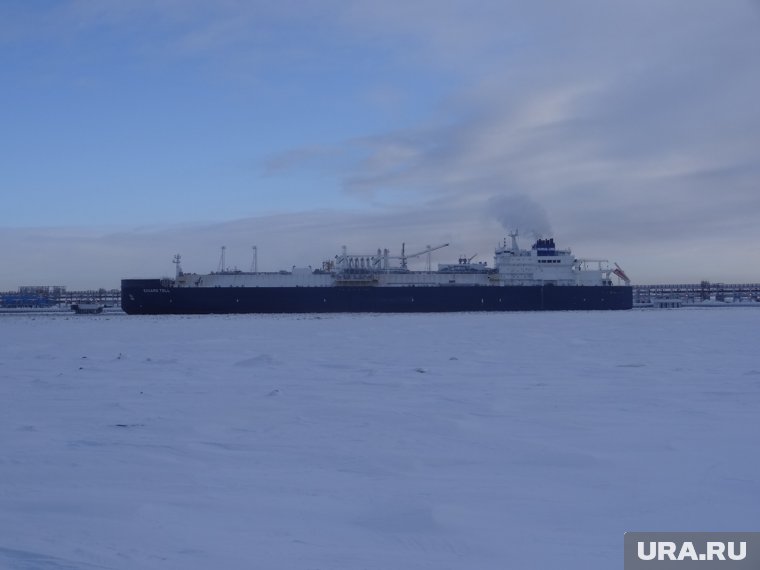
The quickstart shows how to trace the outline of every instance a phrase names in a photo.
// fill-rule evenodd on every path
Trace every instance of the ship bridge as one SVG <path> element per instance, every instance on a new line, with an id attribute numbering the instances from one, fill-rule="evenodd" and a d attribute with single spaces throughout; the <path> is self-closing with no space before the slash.
<path id="1" fill-rule="evenodd" d="M 558 249 L 553 238 L 538 238 L 529 250 L 520 249 L 517 240 L 518 232 L 509 233 L 511 240 L 511 247 L 506 240 L 495 249 L 495 264 L 501 283 L 521 285 L 540 285 L 544 284 L 565 285 L 611 285 L 610 275 L 613 270 L 602 266 L 603 260 L 599 260 L 599 269 L 590 269 L 587 265 L 588 260 L 575 259 L 570 249 Z"/>

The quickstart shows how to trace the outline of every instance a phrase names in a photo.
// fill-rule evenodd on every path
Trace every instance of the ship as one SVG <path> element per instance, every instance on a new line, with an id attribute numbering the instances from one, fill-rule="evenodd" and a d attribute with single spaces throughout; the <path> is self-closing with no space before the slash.
<path id="1" fill-rule="evenodd" d="M 224 247 L 219 270 L 205 274 L 187 273 L 182 270 L 179 255 L 174 256 L 175 278 L 125 279 L 121 280 L 121 305 L 126 314 L 336 313 L 346 312 L 363 313 L 459 312 L 470 311 L 619 310 L 631 309 L 633 305 L 631 281 L 616 262 L 612 268 L 607 261 L 575 258 L 570 249 L 558 249 L 553 238 L 537 238 L 530 249 L 521 249 L 518 244 L 518 232 L 512 232 L 495 248 L 493 268 L 483 261 L 474 262 L 474 257 L 460 256 L 456 263 L 440 264 L 434 271 L 431 266 L 431 252 L 449 245 L 429 246 L 419 252 L 407 255 L 403 244 L 401 254 L 393 257 L 388 249 L 365 255 L 350 254 L 344 245 L 341 253 L 317 268 L 293 266 L 289 271 L 261 272 L 256 270 L 256 247 L 251 272 L 224 268 Z M 407 261 L 427 255 L 427 270 L 410 270 Z"/>

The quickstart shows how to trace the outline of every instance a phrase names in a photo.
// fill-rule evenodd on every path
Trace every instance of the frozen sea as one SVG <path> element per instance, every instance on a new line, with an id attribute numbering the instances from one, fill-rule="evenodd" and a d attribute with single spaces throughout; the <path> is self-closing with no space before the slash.
<path id="1" fill-rule="evenodd" d="M 0 316 L 0 569 L 301 569 L 310 570 L 622 568 L 624 531 L 760 531 L 760 309 L 712 308 L 660 311 L 389 315 L 145 317 L 117 315 L 83 316 Z"/>

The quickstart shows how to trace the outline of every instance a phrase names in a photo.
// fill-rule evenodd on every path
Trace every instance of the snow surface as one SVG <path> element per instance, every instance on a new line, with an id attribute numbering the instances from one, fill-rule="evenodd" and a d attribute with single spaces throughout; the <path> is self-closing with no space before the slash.
<path id="1" fill-rule="evenodd" d="M 0 567 L 14 569 L 392 569 L 622 568 L 623 532 L 631 530 L 760 531 L 760 358 L 757 344 L 760 310 L 681 309 L 668 311 L 399 315 L 145 317 L 118 316 L 0 316 Z"/>

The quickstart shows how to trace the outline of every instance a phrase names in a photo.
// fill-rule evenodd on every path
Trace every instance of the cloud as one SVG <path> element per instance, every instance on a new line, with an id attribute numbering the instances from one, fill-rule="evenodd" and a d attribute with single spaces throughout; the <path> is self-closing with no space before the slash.
<path id="1" fill-rule="evenodd" d="M 403 119 L 314 134 L 290 145 L 260 162 L 262 176 L 310 182 L 315 171 L 367 208 L 350 212 L 319 211 L 147 231 L 110 232 L 87 229 L 60 234 L 53 230 L 9 233 L 12 259 L 5 265 L 22 268 L 25 281 L 68 258 L 89 280 L 96 260 L 112 283 L 121 275 L 154 274 L 163 270 L 155 262 L 183 250 L 214 267 L 219 245 L 247 253 L 258 242 L 263 264 L 269 251 L 278 253 L 272 264 L 312 263 L 345 241 L 358 241 L 357 247 L 386 247 L 388 238 L 425 243 L 457 240 L 465 250 L 481 250 L 503 231 L 496 222 L 547 233 L 548 219 L 557 238 L 599 256 L 626 255 L 639 275 L 694 275 L 709 255 L 733 260 L 733 275 L 748 275 L 752 264 L 734 252 L 736 243 L 760 243 L 757 223 L 760 152 L 760 72 L 754 59 L 760 45 L 756 2 L 720 5 L 704 0 L 665 3 L 648 0 L 623 6 L 588 0 L 559 5 L 555 2 L 377 1 L 271 2 L 176 0 L 137 0 L 127 3 L 78 0 L 50 10 L 37 21 L 11 9 L 11 18 L 0 18 L 0 39 L 17 42 L 25 34 L 57 38 L 106 30 L 131 41 L 123 43 L 145 59 L 186 58 L 207 63 L 209 68 L 230 67 L 246 78 L 262 67 L 302 79 L 296 72 L 331 67 L 348 77 L 354 69 L 378 67 L 376 84 L 364 83 L 356 89 L 364 102 L 377 84 L 381 87 L 375 106 L 409 105 Z M 410 79 L 419 75 L 438 79 L 422 94 Z M 51 257 L 31 251 L 25 243 L 41 246 Z M 294 125 L 305 119 L 293 110 Z M 80 250 L 91 254 L 91 261 L 78 256 Z M 486 214 L 488 208 L 508 214 Z"/>
<path id="2" fill-rule="evenodd" d="M 653 239 L 683 242 L 705 230 L 732 233 L 760 211 L 757 188 L 760 172 L 760 112 L 753 100 L 760 96 L 760 73 L 749 55 L 760 43 L 752 28 L 741 21 L 741 10 L 714 13 L 708 23 L 699 20 L 711 11 L 699 3 L 693 15 L 665 9 L 663 23 L 645 17 L 652 30 L 636 44 L 636 33 L 642 33 L 642 24 L 634 22 L 635 33 L 624 29 L 614 49 L 637 56 L 630 67 L 608 59 L 607 54 L 592 58 L 594 64 L 569 62 L 578 75 L 534 78 L 527 85 L 515 84 L 507 74 L 474 82 L 421 124 L 345 141 L 336 147 L 346 160 L 333 174 L 348 193 L 393 203 L 421 203 L 438 199 L 456 207 L 486 203 L 493 196 L 532 200 L 554 221 L 554 230 L 584 239 L 592 234 L 644 244 Z M 668 44 L 667 24 L 680 16 L 684 25 L 673 33 Z M 734 35 L 714 35 L 725 29 L 733 29 Z"/>

